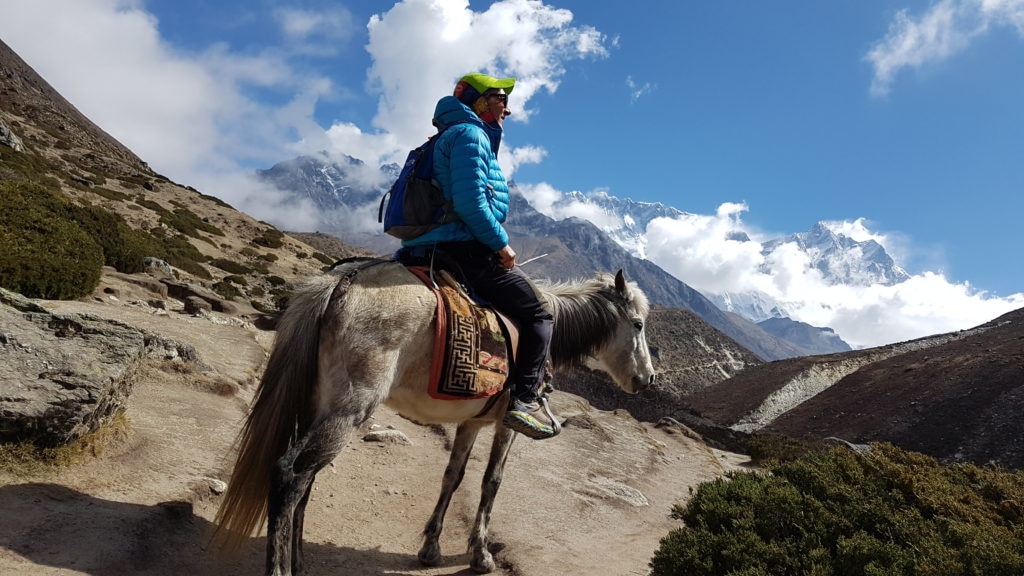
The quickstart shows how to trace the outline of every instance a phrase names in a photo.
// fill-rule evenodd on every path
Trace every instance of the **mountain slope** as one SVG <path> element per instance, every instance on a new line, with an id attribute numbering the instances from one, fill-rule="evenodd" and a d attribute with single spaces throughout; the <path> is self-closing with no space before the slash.
<path id="1" fill-rule="evenodd" d="M 751 368 L 734 377 L 701 390 L 687 400 L 693 413 L 739 431 L 771 431 L 799 438 L 807 435 L 819 438 L 836 436 L 852 442 L 886 441 L 949 461 L 994 462 L 1007 467 L 1024 468 L 1024 421 L 1019 418 L 1024 406 L 1024 308 L 968 330 L 859 351 L 778 361 Z"/>

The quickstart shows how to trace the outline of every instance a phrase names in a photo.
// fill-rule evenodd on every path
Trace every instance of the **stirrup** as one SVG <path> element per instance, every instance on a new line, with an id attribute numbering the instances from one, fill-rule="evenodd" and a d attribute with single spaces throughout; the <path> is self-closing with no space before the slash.
<path id="1" fill-rule="evenodd" d="M 562 426 L 549 407 L 547 396 L 547 390 L 545 390 L 543 394 L 537 399 L 549 420 L 551 421 L 553 430 L 554 431 L 551 437 L 557 436 L 562 430 Z M 546 385 L 550 387 L 550 384 Z"/>

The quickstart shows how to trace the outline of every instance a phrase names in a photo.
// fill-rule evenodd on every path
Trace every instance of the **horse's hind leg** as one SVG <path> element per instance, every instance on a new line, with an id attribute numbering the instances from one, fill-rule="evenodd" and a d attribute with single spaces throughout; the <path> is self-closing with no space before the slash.
<path id="1" fill-rule="evenodd" d="M 503 477 L 503 471 L 514 437 L 514 431 L 496 422 L 489 461 L 483 478 L 481 499 L 475 523 L 469 539 L 469 548 L 472 553 L 471 568 L 478 573 L 487 573 L 493 571 L 495 565 L 492 554 L 488 548 L 488 529 L 492 508 Z"/>
<path id="2" fill-rule="evenodd" d="M 441 556 L 439 540 L 443 527 L 444 518 L 453 494 L 460 484 L 464 476 L 466 465 L 481 426 L 481 424 L 464 422 L 458 426 L 449 461 L 443 476 L 441 493 L 434 510 L 423 531 L 424 542 L 418 554 L 418 558 L 423 565 L 434 566 L 440 562 Z"/>
<path id="3" fill-rule="evenodd" d="M 311 426 L 310 430 L 279 459 L 271 475 L 271 484 L 268 505 L 267 567 L 268 575 L 281 576 L 301 573 L 303 565 L 301 546 L 302 530 L 305 509 L 316 473 L 335 458 L 347 442 L 354 429 L 366 418 L 361 415 L 332 414 L 319 419 Z"/>
<path id="4" fill-rule="evenodd" d="M 304 571 L 303 552 L 302 548 L 303 542 L 302 536 L 304 527 L 304 520 L 305 510 L 312 492 L 313 482 L 310 482 L 305 494 L 299 503 L 294 513 L 293 528 L 293 534 L 298 535 L 292 541 L 292 562 L 293 574 L 300 574 Z"/>

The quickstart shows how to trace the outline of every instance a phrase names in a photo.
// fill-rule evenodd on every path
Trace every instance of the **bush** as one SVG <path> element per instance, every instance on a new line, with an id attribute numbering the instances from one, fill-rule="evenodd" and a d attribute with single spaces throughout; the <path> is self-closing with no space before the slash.
<path id="1" fill-rule="evenodd" d="M 205 221 L 189 210 L 184 208 L 177 208 L 171 213 L 161 215 L 161 221 L 187 235 L 198 238 L 200 237 L 199 230 L 215 236 L 224 236 L 224 233 L 217 227 Z"/>
<path id="2" fill-rule="evenodd" d="M 800 441 L 778 434 L 759 432 L 751 435 L 745 442 L 745 453 L 749 455 L 754 463 L 758 465 L 772 462 L 791 461 L 808 454 L 815 449 L 820 449 L 822 445 L 821 441 L 812 440 Z"/>
<path id="3" fill-rule="evenodd" d="M 0 184 L 0 260 L 0 286 L 32 298 L 57 299 L 75 299 L 91 293 L 98 285 L 104 260 L 102 248 L 76 222 L 67 218 L 66 213 L 72 207 L 68 201 L 41 185 L 13 182 Z"/>
<path id="4" fill-rule="evenodd" d="M 143 270 L 143 261 L 148 256 L 162 257 L 165 251 L 157 240 L 147 233 L 132 229 L 121 216 L 94 206 L 80 206 L 68 203 L 63 217 L 78 224 L 86 234 L 99 245 L 103 253 L 103 263 L 125 273 L 135 273 Z"/>
<path id="5" fill-rule="evenodd" d="M 338 260 L 338 259 L 319 252 L 313 254 L 313 257 L 322 263 L 328 266 L 334 265 Z"/>
<path id="6" fill-rule="evenodd" d="M 242 292 L 237 288 L 235 284 L 225 281 L 216 282 L 212 287 L 213 291 L 226 300 L 233 300 L 242 297 Z"/>
<path id="7" fill-rule="evenodd" d="M 1024 472 L 962 464 L 941 466 L 928 456 L 905 452 L 887 444 L 875 444 L 870 452 L 856 453 L 843 449 L 815 452 L 795 461 L 772 464 L 767 473 L 743 472 L 701 485 L 685 508 L 677 507 L 673 514 L 686 524 L 665 537 L 650 563 L 652 576 L 781 575 L 908 575 L 939 576 L 961 574 L 995 576 L 1024 574 Z"/>
<path id="8" fill-rule="evenodd" d="M 284 234 L 275 228 L 269 228 L 265 230 L 258 236 L 252 240 L 252 243 L 256 245 L 274 249 L 282 247 Z"/>
<path id="9" fill-rule="evenodd" d="M 200 278 L 210 280 L 213 276 L 199 263 L 210 261 L 209 257 L 200 252 L 182 235 L 167 236 L 163 229 L 155 228 L 150 233 L 162 246 L 163 259 L 174 266 Z"/>
<path id="10" fill-rule="evenodd" d="M 222 258 L 217 258 L 210 261 L 210 264 L 229 273 L 238 275 L 243 274 L 248 274 L 253 272 L 252 268 L 246 265 L 230 260 Z"/>

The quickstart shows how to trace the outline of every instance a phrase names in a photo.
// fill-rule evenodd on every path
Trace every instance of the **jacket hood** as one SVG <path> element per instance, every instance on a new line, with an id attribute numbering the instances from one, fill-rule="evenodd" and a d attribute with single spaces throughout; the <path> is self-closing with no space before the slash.
<path id="1" fill-rule="evenodd" d="M 439 100 L 435 108 L 433 123 L 438 129 L 442 129 L 458 123 L 472 123 L 481 127 L 485 126 L 481 119 L 467 106 L 453 96 L 445 96 Z"/>
<path id="2" fill-rule="evenodd" d="M 500 145 L 503 131 L 502 127 L 494 123 L 485 123 L 467 106 L 453 96 L 445 96 L 439 100 L 436 106 L 433 121 L 434 126 L 440 130 L 456 124 L 465 123 L 472 124 L 482 129 L 488 136 L 491 142 L 492 151 L 497 155 Z"/>

